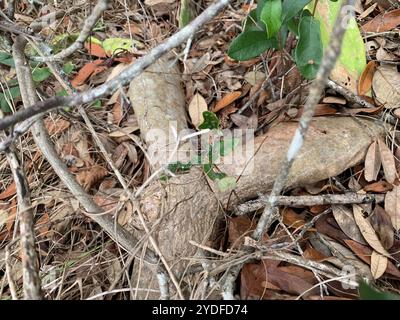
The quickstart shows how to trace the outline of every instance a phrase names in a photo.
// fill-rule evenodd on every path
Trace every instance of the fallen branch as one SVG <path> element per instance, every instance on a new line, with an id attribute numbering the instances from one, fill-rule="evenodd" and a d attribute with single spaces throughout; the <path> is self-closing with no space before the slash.
<path id="1" fill-rule="evenodd" d="M 184 28 L 153 49 L 146 55 L 137 60 L 133 65 L 123 71 L 120 75 L 109 81 L 91 90 L 64 97 L 53 97 L 42 101 L 29 104 L 28 107 L 17 112 L 0 120 L 0 130 L 3 130 L 17 123 L 36 115 L 44 113 L 62 106 L 74 108 L 81 104 L 89 103 L 101 97 L 111 94 L 121 86 L 128 84 L 131 80 L 139 75 L 149 66 L 162 56 L 187 40 L 191 35 L 196 33 L 203 25 L 217 15 L 231 0 L 217 0 L 205 10 L 196 18 Z"/>
<path id="2" fill-rule="evenodd" d="M 332 194 L 316 195 L 294 196 L 280 196 L 276 197 L 276 205 L 281 206 L 298 207 L 319 205 L 334 204 L 361 204 L 373 202 L 384 202 L 384 195 L 378 194 L 368 194 L 346 193 L 344 194 Z M 235 215 L 243 215 L 263 208 L 269 201 L 269 196 L 264 195 L 259 197 L 259 199 L 249 201 L 239 205 L 235 209 Z"/>
<path id="3" fill-rule="evenodd" d="M 327 80 L 326 84 L 332 89 L 340 94 L 345 97 L 346 100 L 350 102 L 358 104 L 366 108 L 373 108 L 377 107 L 373 105 L 359 96 L 350 91 L 342 86 L 331 80 Z"/>

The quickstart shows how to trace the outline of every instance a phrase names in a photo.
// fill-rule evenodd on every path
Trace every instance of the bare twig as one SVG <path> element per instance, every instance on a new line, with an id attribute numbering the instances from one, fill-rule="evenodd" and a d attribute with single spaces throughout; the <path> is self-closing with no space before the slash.
<path id="1" fill-rule="evenodd" d="M 231 0 L 217 0 L 195 19 L 184 28 L 153 49 L 146 55 L 137 60 L 133 65 L 126 69 L 118 76 L 102 85 L 94 89 L 64 97 L 53 97 L 39 102 L 31 103 L 28 108 L 22 109 L 15 113 L 0 120 L 0 131 L 5 129 L 35 115 L 44 113 L 62 106 L 76 107 L 81 104 L 89 103 L 101 97 L 111 94 L 121 86 L 126 84 L 143 72 L 149 66 L 162 56 L 171 50 L 184 42 L 207 22 L 217 15 Z"/>
<path id="2" fill-rule="evenodd" d="M 347 100 L 353 103 L 356 103 L 366 108 L 373 108 L 377 107 L 373 105 L 359 96 L 350 91 L 342 86 L 331 80 L 327 80 L 326 84 L 332 89 L 344 96 Z"/>
<path id="3" fill-rule="evenodd" d="M 320 205 L 331 204 L 360 204 L 374 202 L 372 201 L 380 202 L 384 201 L 384 195 L 378 194 L 368 194 L 348 193 L 343 194 L 331 194 L 317 195 L 295 196 L 280 196 L 276 197 L 276 206 L 289 206 L 296 207 Z M 258 210 L 264 207 L 269 200 L 269 196 L 262 196 L 258 199 L 249 201 L 239 205 L 235 208 L 235 215 L 241 215 Z"/>

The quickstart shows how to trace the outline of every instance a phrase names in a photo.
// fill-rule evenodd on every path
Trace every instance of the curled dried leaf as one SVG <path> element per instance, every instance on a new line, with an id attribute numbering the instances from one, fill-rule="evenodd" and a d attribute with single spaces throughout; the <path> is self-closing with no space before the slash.
<path id="1" fill-rule="evenodd" d="M 397 176 L 397 174 L 394 157 L 391 151 L 384 142 L 380 139 L 378 141 L 383 170 L 384 170 L 385 177 L 388 182 L 393 184 Z"/>
<path id="2" fill-rule="evenodd" d="M 392 224 L 396 231 L 400 230 L 400 187 L 398 186 L 394 186 L 393 190 L 387 193 L 385 199 L 385 209 L 388 214 L 390 217 Z"/>
<path id="3" fill-rule="evenodd" d="M 375 181 L 377 178 L 381 165 L 381 159 L 377 142 L 374 141 L 370 146 L 367 152 L 367 154 L 365 160 L 365 173 L 364 173 L 366 181 L 370 182 L 371 181 Z"/>
<path id="4" fill-rule="evenodd" d="M 371 272 L 375 280 L 381 277 L 385 272 L 387 268 L 388 264 L 388 259 L 387 257 L 380 254 L 374 250 L 372 253 L 371 258 Z"/>
<path id="5" fill-rule="evenodd" d="M 369 221 L 363 217 L 362 211 L 363 211 L 361 207 L 357 205 L 353 205 L 353 212 L 355 221 L 357 224 L 359 228 L 361 233 L 368 244 L 375 250 L 379 253 L 387 257 L 390 257 L 390 255 L 383 246 L 380 241 L 375 231 Z"/>
<path id="6" fill-rule="evenodd" d="M 332 205 L 332 211 L 336 221 L 340 227 L 343 232 L 351 239 L 363 244 L 367 244 L 366 243 L 355 221 L 352 210 L 345 206 L 341 205 Z"/>

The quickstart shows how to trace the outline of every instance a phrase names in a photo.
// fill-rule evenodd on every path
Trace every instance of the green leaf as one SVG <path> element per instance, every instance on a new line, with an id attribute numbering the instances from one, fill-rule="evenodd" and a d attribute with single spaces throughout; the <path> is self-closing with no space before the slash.
<path id="1" fill-rule="evenodd" d="M 18 86 L 14 87 L 10 87 L 9 90 L 6 90 L 5 93 L 0 93 L 0 109 L 6 113 L 8 113 L 12 111 L 11 109 L 8 101 L 10 101 L 10 102 L 19 97 L 20 97 L 20 90 Z"/>
<path id="2" fill-rule="evenodd" d="M 120 52 L 124 50 L 131 51 L 132 51 L 133 47 L 142 48 L 143 48 L 143 44 L 140 42 L 136 40 L 123 38 L 110 38 L 103 41 L 102 45 L 105 51 L 109 54 L 115 54 Z"/>
<path id="3" fill-rule="evenodd" d="M 240 140 L 237 138 L 227 138 L 222 141 L 218 141 L 219 153 L 220 156 L 226 156 L 233 151 L 236 146 L 238 145 Z"/>
<path id="4" fill-rule="evenodd" d="M 102 107 L 102 104 L 100 99 L 95 100 L 91 105 L 95 108 L 98 109 Z"/>
<path id="5" fill-rule="evenodd" d="M 400 296 L 396 295 L 386 292 L 382 292 L 377 290 L 363 281 L 362 280 L 359 284 L 359 291 L 360 299 L 363 300 L 400 300 Z"/>
<path id="6" fill-rule="evenodd" d="M 333 80 L 344 86 L 351 91 L 357 94 L 357 81 L 362 73 L 366 66 L 366 54 L 364 42 L 359 29 L 355 18 L 351 17 L 345 33 L 342 45 L 341 53 L 333 71 L 330 77 Z M 315 13 L 315 19 L 320 20 L 321 37 L 324 49 L 328 46 L 330 37 L 337 17 L 344 0 L 340 0 L 335 2 L 328 0 L 319 0 Z M 313 0 L 308 6 L 311 11 L 314 5 L 314 1 Z"/>
<path id="7" fill-rule="evenodd" d="M 190 0 L 181 0 L 179 15 L 179 27 L 180 29 L 186 26 L 192 19 L 194 15 L 194 13 L 190 3 Z"/>
<path id="8" fill-rule="evenodd" d="M 282 9 L 282 23 L 286 23 L 297 15 L 307 4 L 311 2 L 311 0 L 283 0 Z"/>
<path id="9" fill-rule="evenodd" d="M 243 28 L 244 32 L 255 31 L 265 31 L 265 24 L 259 21 L 257 17 L 257 11 L 256 9 L 252 9 L 246 19 L 244 21 Z"/>
<path id="10" fill-rule="evenodd" d="M 66 62 L 68 63 L 64 64 L 63 69 L 64 73 L 67 75 L 71 74 L 74 70 L 75 69 L 75 65 L 71 62 Z"/>
<path id="11" fill-rule="evenodd" d="M 256 21 L 260 22 L 261 13 L 265 4 L 268 0 L 257 0 L 256 15 L 256 19 L 257 17 Z"/>
<path id="12" fill-rule="evenodd" d="M 66 90 L 65 89 L 61 89 L 61 90 L 56 92 L 56 96 L 68 96 L 68 94 Z"/>
<path id="13" fill-rule="evenodd" d="M 267 39 L 266 35 L 264 31 L 248 31 L 241 34 L 233 40 L 230 46 L 228 51 L 228 55 L 233 59 L 240 61 L 244 61 L 249 60 L 258 56 L 263 53 L 270 48 L 276 48 L 278 45 L 276 39 Z"/>
<path id="14" fill-rule="evenodd" d="M 11 67 L 15 68 L 15 64 L 12 55 L 6 52 L 0 52 L 0 63 Z"/>
<path id="15" fill-rule="evenodd" d="M 168 165 L 168 170 L 169 170 L 174 173 L 181 172 L 185 172 L 189 170 L 192 166 L 193 165 L 189 162 L 190 163 L 183 163 L 179 161 L 175 162 L 177 163 L 172 163 Z"/>
<path id="16" fill-rule="evenodd" d="M 203 123 L 199 125 L 199 129 L 211 129 L 209 130 L 218 129 L 220 126 L 220 122 L 218 118 L 215 113 L 207 111 L 206 110 L 203 114 L 204 121 Z"/>
<path id="17" fill-rule="evenodd" d="M 63 49 L 69 46 L 73 43 L 75 42 L 79 35 L 79 33 L 66 33 L 59 35 L 54 37 L 54 38 L 51 42 L 54 49 L 54 52 L 58 52 Z"/>
<path id="18" fill-rule="evenodd" d="M 289 30 L 287 25 L 282 25 L 281 30 L 280 28 L 279 32 L 277 36 L 278 42 L 278 47 L 281 51 L 285 46 Z"/>
<path id="19" fill-rule="evenodd" d="M 291 19 L 286 24 L 289 30 L 289 31 L 298 36 L 299 27 L 300 19 L 297 17 L 295 17 Z"/>
<path id="20" fill-rule="evenodd" d="M 205 172 L 210 179 L 214 181 L 217 180 L 222 179 L 227 176 L 226 175 L 225 173 L 217 172 L 215 172 L 213 168 L 213 164 L 204 164 L 203 167 L 204 172 Z"/>
<path id="21" fill-rule="evenodd" d="M 308 79 L 312 79 L 316 76 L 323 54 L 322 44 L 320 34 L 320 29 L 319 22 L 310 16 L 306 16 L 301 19 L 299 26 L 299 38 L 298 43 L 295 50 L 295 60 L 298 67 L 303 76 Z"/>
<path id="22" fill-rule="evenodd" d="M 278 32 L 282 24 L 282 19 L 281 21 L 282 13 L 282 4 L 281 0 L 268 0 L 265 4 L 261 12 L 260 20 L 265 23 L 266 27 L 267 38 L 270 39 L 274 37 Z"/>
<path id="23" fill-rule="evenodd" d="M 222 192 L 224 192 L 235 189 L 236 185 L 236 178 L 227 176 L 217 181 L 217 185 L 218 189 Z"/>
<path id="24" fill-rule="evenodd" d="M 52 74 L 48 67 L 44 67 L 42 68 L 35 68 L 32 73 L 32 77 L 34 82 L 41 82 L 45 80 Z"/>

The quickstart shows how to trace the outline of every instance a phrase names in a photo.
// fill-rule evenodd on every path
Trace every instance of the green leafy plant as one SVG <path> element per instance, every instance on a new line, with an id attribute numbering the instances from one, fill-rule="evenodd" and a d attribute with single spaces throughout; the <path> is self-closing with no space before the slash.
<path id="1" fill-rule="evenodd" d="M 359 291 L 360 299 L 363 300 L 400 300 L 400 296 L 399 295 L 391 294 L 393 293 L 379 291 L 364 281 L 360 281 L 359 286 Z"/>
<path id="2" fill-rule="evenodd" d="M 257 7 L 250 12 L 243 24 L 243 32 L 234 39 L 231 44 L 228 51 L 228 55 L 235 60 L 242 61 L 248 60 L 256 57 L 263 53 L 268 49 L 282 49 L 287 38 L 289 31 L 297 36 L 298 40 L 297 44 L 292 54 L 295 62 L 299 70 L 304 77 L 308 79 L 312 79 L 316 76 L 323 54 L 323 47 L 321 39 L 320 22 L 314 18 L 313 14 L 306 8 L 312 0 L 258 0 Z"/>
<path id="3" fill-rule="evenodd" d="M 239 140 L 235 138 L 227 138 L 225 139 L 218 139 L 213 143 L 208 146 L 206 158 L 205 161 L 203 156 L 198 156 L 187 163 L 183 163 L 179 161 L 168 165 L 168 169 L 173 173 L 187 172 L 193 165 L 201 165 L 204 171 L 210 179 L 216 183 L 219 190 L 222 191 L 226 191 L 235 188 L 236 184 L 236 179 L 227 175 L 226 173 L 218 171 L 215 164 L 219 157 L 223 157 L 228 155 L 232 152 L 239 142 Z M 220 122 L 215 113 L 207 111 L 203 112 L 204 122 L 198 127 L 201 129 L 210 129 L 218 136 L 220 132 Z M 164 181 L 166 177 L 162 177 Z"/>

